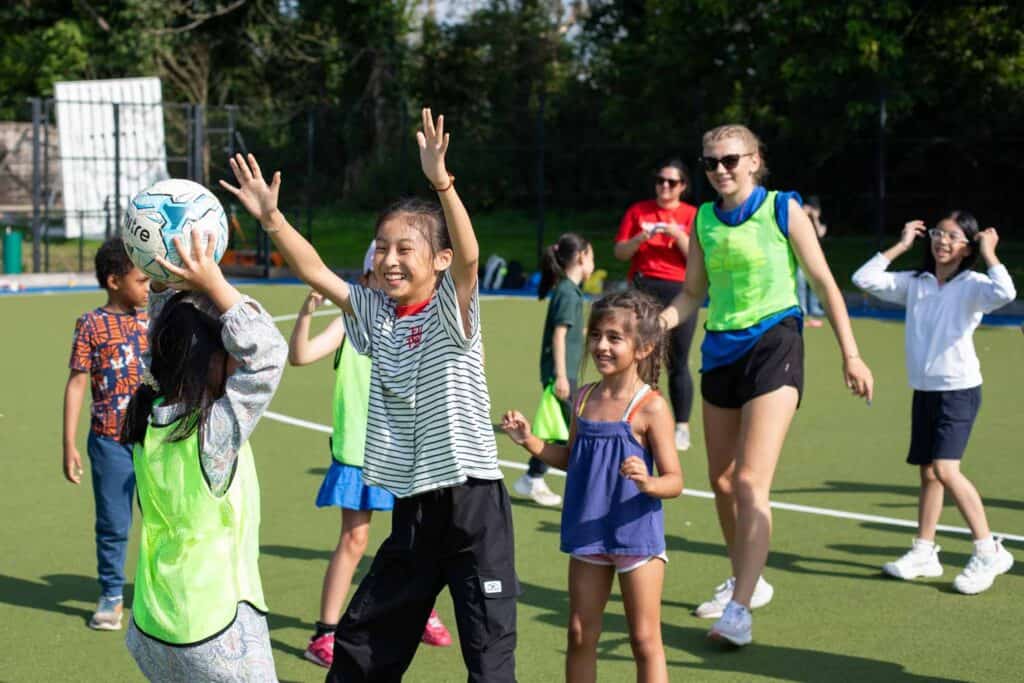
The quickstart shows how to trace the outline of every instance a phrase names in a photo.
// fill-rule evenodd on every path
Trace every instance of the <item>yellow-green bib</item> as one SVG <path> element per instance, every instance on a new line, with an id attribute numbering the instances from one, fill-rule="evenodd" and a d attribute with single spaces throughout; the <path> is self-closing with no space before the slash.
<path id="1" fill-rule="evenodd" d="M 331 440 L 332 455 L 338 463 L 359 467 L 363 467 L 369 402 L 369 388 L 372 365 L 372 359 L 355 351 L 351 344 L 343 342 L 335 356 L 336 373 L 333 406 L 333 430 Z"/>
<path id="2" fill-rule="evenodd" d="M 779 227 L 775 215 L 776 191 L 770 191 L 756 212 L 740 225 L 731 226 L 718 219 L 712 203 L 705 203 L 699 209 L 696 221 L 696 230 L 703 253 L 709 284 L 709 307 L 706 329 L 713 331 L 739 330 L 748 328 L 770 315 L 798 305 L 796 290 L 797 278 L 797 262 L 788 240 Z"/>
<path id="3" fill-rule="evenodd" d="M 196 644 L 217 635 L 234 621 L 238 603 L 244 600 L 260 611 L 267 611 L 258 567 L 260 511 L 260 493 L 251 449 L 247 442 L 239 451 L 233 478 L 225 494 L 215 498 L 201 468 L 198 434 L 178 442 L 166 442 L 176 423 L 166 426 L 149 425 L 143 444 L 135 444 L 133 458 L 142 522 L 142 528 L 132 616 L 139 629 L 147 635 L 174 645 Z"/>

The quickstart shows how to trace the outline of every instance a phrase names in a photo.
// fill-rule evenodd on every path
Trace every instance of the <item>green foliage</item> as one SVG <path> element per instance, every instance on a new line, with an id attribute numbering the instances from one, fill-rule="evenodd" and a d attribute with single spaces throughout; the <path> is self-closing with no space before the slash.
<path id="1" fill-rule="evenodd" d="M 452 159 L 461 181 L 472 180 L 473 199 L 481 208 L 537 207 L 542 168 L 544 201 L 558 207 L 620 206 L 649 192 L 647 172 L 657 158 L 670 154 L 694 159 L 702 130 L 726 121 L 746 122 L 767 142 L 774 183 L 846 200 L 845 222 L 862 223 L 874 182 L 874 151 L 880 124 L 894 145 L 889 154 L 890 185 L 921 197 L 925 209 L 938 202 L 927 175 L 936 168 L 951 169 L 970 201 L 995 203 L 1022 169 L 1021 155 L 1001 148 L 1000 139 L 1014 139 L 1024 103 L 1024 4 L 937 3 L 920 0 L 817 2 L 806 0 L 592 0 L 584 4 L 555 0 L 488 0 L 454 24 L 433 16 L 424 0 L 90 0 L 13 0 L 0 8 L 5 37 L 0 46 L 0 116 L 24 116 L 24 99 L 51 94 L 55 80 L 159 75 L 168 101 L 241 105 L 240 123 L 250 144 L 293 174 L 306 166 L 307 110 L 314 109 L 316 174 L 305 192 L 368 208 L 419 187 L 411 138 L 421 103 L 447 113 L 455 125 Z M 999 158 L 988 178 L 985 159 Z"/>

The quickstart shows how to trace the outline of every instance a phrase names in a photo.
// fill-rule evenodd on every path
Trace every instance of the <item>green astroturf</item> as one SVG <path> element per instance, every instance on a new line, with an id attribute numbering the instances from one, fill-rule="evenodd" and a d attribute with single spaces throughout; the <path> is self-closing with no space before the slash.
<path id="1" fill-rule="evenodd" d="M 688 614 L 728 573 L 712 501 L 685 495 L 665 504 L 669 556 L 663 600 L 664 642 L 673 681 L 953 681 L 1017 681 L 1024 666 L 1020 619 L 1024 602 L 1024 564 L 1019 564 L 984 594 L 969 598 L 951 592 L 950 582 L 971 551 L 968 537 L 946 533 L 940 538 L 946 575 L 940 579 L 906 583 L 880 577 L 879 565 L 905 551 L 913 531 L 891 526 L 778 510 L 766 576 L 776 587 L 775 601 L 755 614 L 754 644 L 741 651 L 725 651 L 704 641 L 709 624 Z M 3 337 L 0 361 L 0 466 L 0 681 L 47 681 L 70 677 L 88 681 L 132 681 L 141 679 L 123 644 L 123 633 L 95 633 L 84 626 L 96 599 L 92 496 L 87 471 L 81 488 L 62 481 L 60 411 L 73 324 L 77 314 L 102 302 L 98 293 L 0 298 Z M 903 324 L 855 320 L 858 341 L 877 378 L 874 406 L 849 397 L 841 381 L 838 352 L 828 329 L 807 330 L 807 389 L 778 468 L 773 497 L 780 501 L 913 520 L 916 509 L 916 471 L 902 463 L 908 439 L 910 394 L 903 369 Z M 278 673 L 282 681 L 320 681 L 324 671 L 300 659 L 317 613 L 322 576 L 339 531 L 339 511 L 314 509 L 313 500 L 329 458 L 325 434 L 265 419 L 252 438 L 262 489 L 262 570 Z M 992 528 L 1024 535 L 1024 466 L 1020 435 L 1024 339 L 1017 328 L 985 328 L 975 338 L 985 377 L 984 402 L 963 467 L 983 494 Z M 514 500 L 518 568 L 523 590 L 519 608 L 518 676 L 525 683 L 561 679 L 567 614 L 566 557 L 558 551 L 559 512 Z M 493 416 L 510 407 L 533 413 L 539 393 L 536 364 L 544 304 L 524 299 L 484 301 L 483 314 Z M 289 368 L 271 410 L 325 424 L 330 420 L 331 371 L 329 360 L 308 368 Z M 617 587 L 608 606 L 600 647 L 599 680 L 620 682 L 634 678 L 627 628 Z M 417 652 L 408 681 L 465 681 L 459 650 L 423 648 Z M 694 416 L 694 449 L 681 456 L 688 489 L 708 490 L 698 404 Z M 249 287 L 275 315 L 294 313 L 304 296 L 303 288 Z M 387 533 L 388 515 L 374 518 L 370 555 Z M 499 435 L 500 458 L 525 463 L 524 454 Z M 455 628 L 450 598 L 443 592 L 437 606 L 446 623 Z M 950 502 L 941 522 L 964 525 Z M 129 551 L 128 576 L 134 576 L 137 528 Z M 87 423 L 84 409 L 79 441 L 84 458 Z M 1024 562 L 1024 543 L 1007 544 Z M 552 487 L 560 491 L 565 480 L 551 476 Z M 521 472 L 507 467 L 508 484 Z"/>

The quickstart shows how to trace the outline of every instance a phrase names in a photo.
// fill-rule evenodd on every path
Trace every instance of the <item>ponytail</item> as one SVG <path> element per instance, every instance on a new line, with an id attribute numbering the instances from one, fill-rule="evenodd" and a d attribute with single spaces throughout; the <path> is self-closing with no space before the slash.
<path id="1" fill-rule="evenodd" d="M 564 276 L 564 272 L 561 265 L 558 261 L 557 244 L 545 247 L 542 255 L 541 272 L 541 277 L 538 289 L 538 299 L 543 301 L 558 279 Z"/>
<path id="2" fill-rule="evenodd" d="M 578 256 L 590 247 L 590 242 L 576 233 L 566 233 L 561 235 L 556 243 L 545 248 L 542 255 L 541 270 L 541 278 L 538 290 L 538 299 L 543 300 L 555 285 L 559 279 L 565 276 L 565 268 L 575 261 Z"/>

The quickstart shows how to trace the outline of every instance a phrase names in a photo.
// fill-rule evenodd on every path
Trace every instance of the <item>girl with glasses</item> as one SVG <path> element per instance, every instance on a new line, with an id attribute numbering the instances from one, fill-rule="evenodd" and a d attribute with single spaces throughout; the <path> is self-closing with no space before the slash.
<path id="1" fill-rule="evenodd" d="M 979 492 L 960 470 L 960 462 L 980 406 L 982 378 L 972 336 L 984 315 L 1014 300 L 1017 294 L 1008 272 L 995 255 L 998 235 L 993 227 L 979 232 L 977 219 L 965 211 L 954 211 L 927 232 L 923 264 L 917 271 L 888 272 L 891 262 L 911 249 L 916 238 L 926 235 L 922 220 L 907 222 L 897 243 L 864 264 L 852 277 L 857 286 L 880 299 L 906 306 L 906 366 L 913 391 L 910 445 L 906 463 L 920 467 L 919 530 L 910 550 L 899 559 L 884 565 L 883 571 L 897 578 L 939 577 L 943 572 L 935 542 L 936 526 L 942 510 L 945 490 L 949 490 L 974 537 L 974 552 L 963 571 L 952 582 L 956 591 L 972 595 L 988 589 L 997 576 L 1010 570 L 1015 559 L 991 533 Z M 979 253 L 987 266 L 987 276 L 972 270 Z"/>
<path id="2" fill-rule="evenodd" d="M 703 413 L 709 471 L 716 507 L 732 568 L 732 576 L 717 588 L 713 597 L 694 610 L 698 617 L 718 618 L 708 636 L 742 646 L 752 641 L 751 609 L 767 604 L 774 589 L 760 576 L 767 559 L 771 531 L 770 488 L 788 428 L 798 406 L 803 388 L 802 315 L 795 292 L 798 261 L 824 305 L 842 353 L 844 381 L 852 392 L 871 401 L 873 382 L 871 372 L 860 358 L 843 298 L 829 269 L 811 221 L 801 209 L 799 194 L 766 190 L 762 184 L 767 173 L 759 139 L 744 125 L 725 125 L 706 132 L 703 138 L 702 166 L 719 199 L 699 207 L 687 261 L 688 273 L 684 290 L 661 315 L 669 329 L 692 318 L 706 297 L 709 301 L 705 338 L 701 348 Z"/>
<path id="3" fill-rule="evenodd" d="M 682 290 L 686 277 L 689 243 L 696 207 L 682 200 L 690 186 L 688 169 L 680 159 L 670 159 L 661 164 L 654 175 L 655 198 L 638 202 L 629 207 L 620 224 L 614 251 L 616 259 L 630 262 L 628 278 L 638 289 L 652 296 L 664 306 L 673 300 Z M 688 357 L 697 321 L 692 319 L 684 322 L 669 335 L 667 359 L 670 398 L 675 418 L 675 442 L 677 450 L 687 451 L 691 444 L 689 423 L 694 391 L 688 364 Z"/>

